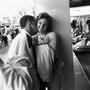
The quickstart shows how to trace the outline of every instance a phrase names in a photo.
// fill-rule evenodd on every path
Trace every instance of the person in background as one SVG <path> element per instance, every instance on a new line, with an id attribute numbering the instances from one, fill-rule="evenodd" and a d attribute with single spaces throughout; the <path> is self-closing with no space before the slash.
<path id="1" fill-rule="evenodd" d="M 73 49 L 77 49 L 84 46 L 90 46 L 90 20 L 87 20 L 86 23 L 88 26 L 88 32 L 85 32 L 81 34 L 81 35 L 76 38 L 76 40 L 79 40 L 79 42 L 77 42 L 74 46 L 73 44 Z"/>
<path id="2" fill-rule="evenodd" d="M 90 20 L 87 20 L 86 24 L 88 25 L 88 32 L 83 35 L 84 36 L 87 38 L 86 41 L 86 46 L 90 46 Z"/>
<path id="3" fill-rule="evenodd" d="M 2 35 L 1 39 L 2 47 L 7 46 L 8 46 L 8 40 L 7 35 L 5 29 L 5 27 L 3 27 L 2 32 L 1 30 L 2 34 L 1 37 Z"/>

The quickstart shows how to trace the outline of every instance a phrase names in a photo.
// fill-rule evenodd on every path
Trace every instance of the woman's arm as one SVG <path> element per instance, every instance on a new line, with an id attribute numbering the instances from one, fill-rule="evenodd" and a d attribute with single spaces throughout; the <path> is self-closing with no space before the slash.
<path id="1" fill-rule="evenodd" d="M 32 37 L 32 43 L 34 46 L 38 45 L 38 34 L 34 35 Z"/>
<path id="2" fill-rule="evenodd" d="M 50 38 L 49 39 L 48 45 L 54 50 L 56 50 L 56 34 L 53 32 L 50 33 L 46 35 Z"/>

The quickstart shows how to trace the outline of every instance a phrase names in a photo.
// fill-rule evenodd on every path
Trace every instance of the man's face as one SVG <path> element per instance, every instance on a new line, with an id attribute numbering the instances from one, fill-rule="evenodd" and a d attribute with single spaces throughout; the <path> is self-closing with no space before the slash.
<path id="1" fill-rule="evenodd" d="M 30 35 L 31 34 L 36 30 L 35 22 L 34 21 L 30 22 L 28 19 L 27 26 L 27 31 Z"/>

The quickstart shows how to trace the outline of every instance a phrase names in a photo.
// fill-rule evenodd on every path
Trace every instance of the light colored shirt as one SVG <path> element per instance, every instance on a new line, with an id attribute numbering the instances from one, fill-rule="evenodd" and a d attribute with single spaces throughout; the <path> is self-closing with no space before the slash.
<path id="1" fill-rule="evenodd" d="M 21 33 L 18 34 L 13 40 L 11 44 L 8 52 L 8 62 L 9 60 L 9 59 L 14 58 L 12 57 L 17 56 L 28 57 L 31 63 L 34 63 L 34 59 L 32 47 L 29 47 L 27 38 L 27 34 L 30 38 L 32 36 L 27 32 L 25 32 L 27 31 L 23 29 L 22 28 Z M 32 42 L 32 41 L 31 40 L 31 42 Z"/>

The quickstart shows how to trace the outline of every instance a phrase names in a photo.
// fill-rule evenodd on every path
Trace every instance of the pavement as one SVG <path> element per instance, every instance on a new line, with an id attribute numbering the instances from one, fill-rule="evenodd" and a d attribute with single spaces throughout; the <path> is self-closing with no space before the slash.
<path id="1" fill-rule="evenodd" d="M 7 59 L 7 55 L 9 47 L 10 46 L 5 46 L 7 47 L 0 48 L 0 57 L 5 63 Z"/>

